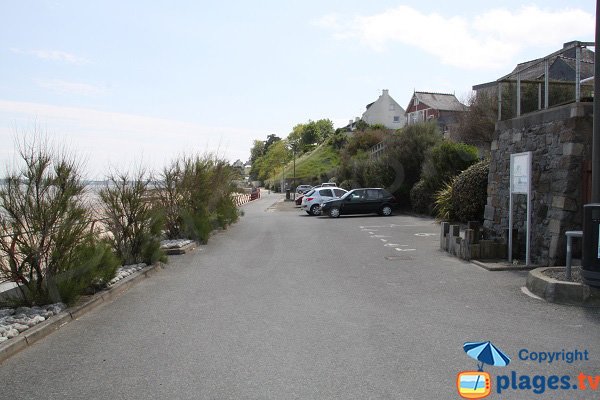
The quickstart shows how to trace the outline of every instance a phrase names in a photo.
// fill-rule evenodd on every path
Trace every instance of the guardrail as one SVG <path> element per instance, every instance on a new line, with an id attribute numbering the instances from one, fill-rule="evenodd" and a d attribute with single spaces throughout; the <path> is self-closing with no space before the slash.
<path id="1" fill-rule="evenodd" d="M 257 199 L 261 197 L 260 193 L 260 189 L 255 189 L 257 190 L 250 193 L 242 193 L 232 194 L 234 201 L 234 202 L 238 207 L 251 201 Z"/>

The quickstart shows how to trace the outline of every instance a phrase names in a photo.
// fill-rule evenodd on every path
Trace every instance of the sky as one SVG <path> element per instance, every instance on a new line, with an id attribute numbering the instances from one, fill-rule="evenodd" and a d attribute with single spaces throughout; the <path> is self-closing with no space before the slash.
<path id="1" fill-rule="evenodd" d="M 493 81 L 510 72 L 517 63 L 545 56 L 573 40 L 594 42 L 595 1 L 436 1 L 424 2 L 344 0 L 271 0 L 210 2 L 202 0 L 139 1 L 105 0 L 0 0 L 0 174 L 18 166 L 16 154 L 17 143 L 40 134 L 84 161 L 86 178 L 103 180 L 108 173 L 141 167 L 157 172 L 181 155 L 212 153 L 231 161 L 247 161 L 254 140 L 265 140 L 270 133 L 285 138 L 295 125 L 328 117 L 339 128 L 358 116 L 385 90 L 405 108 L 414 90 L 453 93 L 461 100 L 467 100 L 473 85 Z"/>

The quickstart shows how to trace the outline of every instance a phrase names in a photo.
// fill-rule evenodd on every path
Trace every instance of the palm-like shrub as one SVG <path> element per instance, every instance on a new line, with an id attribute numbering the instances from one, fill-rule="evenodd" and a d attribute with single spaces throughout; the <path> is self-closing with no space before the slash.
<path id="1" fill-rule="evenodd" d="M 452 204 L 453 184 L 454 180 L 446 183 L 441 189 L 437 191 L 434 197 L 435 199 L 435 203 L 434 210 L 438 219 L 444 221 L 449 221 L 454 220 L 455 216 Z"/>

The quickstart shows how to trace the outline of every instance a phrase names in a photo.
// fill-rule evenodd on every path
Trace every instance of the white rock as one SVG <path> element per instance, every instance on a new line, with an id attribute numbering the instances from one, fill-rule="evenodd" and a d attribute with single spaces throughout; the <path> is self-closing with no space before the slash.
<path id="1" fill-rule="evenodd" d="M 8 340 L 8 338 L 3 336 L 0 336 L 0 343 L 1 343 Z"/>
<path id="2" fill-rule="evenodd" d="M 29 326 L 18 323 L 14 323 L 12 326 L 13 329 L 18 331 L 20 333 L 30 328 L 29 327 Z"/>
<path id="3" fill-rule="evenodd" d="M 6 332 L 5 337 L 10 338 L 8 339 L 13 338 L 19 335 L 19 331 L 13 328 L 14 329 L 9 329 L 7 333 Z"/>

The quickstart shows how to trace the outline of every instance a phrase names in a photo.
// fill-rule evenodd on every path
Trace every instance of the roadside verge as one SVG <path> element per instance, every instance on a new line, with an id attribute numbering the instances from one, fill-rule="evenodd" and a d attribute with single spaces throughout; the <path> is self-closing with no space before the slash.
<path id="1" fill-rule="evenodd" d="M 108 303 L 142 280 L 151 276 L 159 271 L 164 267 L 160 262 L 146 267 L 119 281 L 106 290 L 95 294 L 86 299 L 81 303 L 54 316 L 45 321 L 38 324 L 15 337 L 1 344 L 0 345 L 0 364 L 20 351 L 32 345 L 46 336 L 104 303 Z"/>

